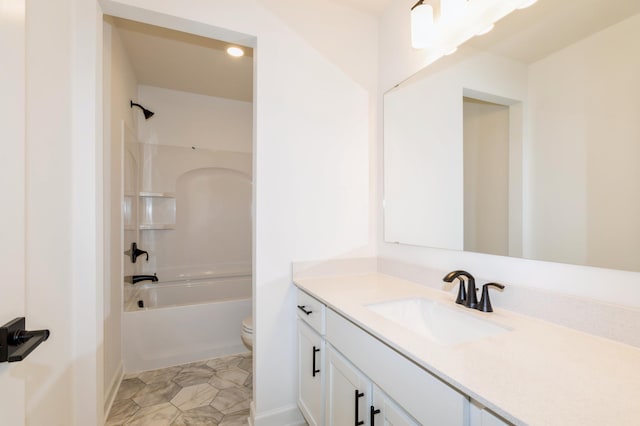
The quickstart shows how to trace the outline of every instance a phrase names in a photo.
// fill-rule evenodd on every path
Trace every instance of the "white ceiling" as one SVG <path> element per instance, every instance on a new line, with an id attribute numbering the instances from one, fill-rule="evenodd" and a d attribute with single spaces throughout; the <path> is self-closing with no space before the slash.
<path id="1" fill-rule="evenodd" d="M 384 10 L 393 0 L 332 0 L 332 1 L 350 6 L 356 9 L 366 13 L 379 16 Z"/>
<path id="2" fill-rule="evenodd" d="M 212 96 L 251 102 L 253 98 L 253 50 L 244 46 L 245 56 L 238 58 L 231 57 L 225 51 L 231 44 L 217 40 L 123 19 L 110 17 L 109 20 L 120 35 L 139 84 L 148 85 Z"/>
<path id="3" fill-rule="evenodd" d="M 253 98 L 253 49 L 245 48 L 245 56 L 240 58 L 230 57 L 226 52 L 229 43 L 155 26 L 113 17 L 106 17 L 119 33 L 139 84 L 147 85 L 182 91 L 251 102 Z M 377 17 L 392 0 L 330 0 Z"/>
<path id="4" fill-rule="evenodd" d="M 496 24 L 495 29 L 486 35 L 474 38 L 468 42 L 469 45 L 527 63 L 532 63 L 576 42 L 587 36 L 640 12 L 640 0 L 539 0 L 534 5 L 526 9 L 515 11 Z"/>
<path id="5" fill-rule="evenodd" d="M 226 53 L 228 43 L 217 40 L 118 18 L 109 17 L 109 20 L 120 35 L 139 83 L 158 87 L 250 102 L 253 98 L 253 51 L 247 47 L 245 57 L 233 58 Z M 469 41 L 468 45 L 530 63 L 571 44 L 587 35 L 611 25 L 635 13 L 640 13 L 640 0 L 540 0 L 530 8 L 512 13 L 497 24 L 492 32 Z M 393 0 L 331 0 L 354 8 L 368 14 L 379 15 Z"/>

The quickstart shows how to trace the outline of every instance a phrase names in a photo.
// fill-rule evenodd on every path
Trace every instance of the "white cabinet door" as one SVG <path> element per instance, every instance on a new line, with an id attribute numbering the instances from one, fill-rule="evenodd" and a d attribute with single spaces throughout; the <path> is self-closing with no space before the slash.
<path id="1" fill-rule="evenodd" d="M 305 418 L 310 426 L 320 426 L 324 424 L 323 419 L 324 401 L 323 397 L 324 383 L 324 339 L 301 320 L 298 320 L 298 379 L 299 383 L 298 404 Z"/>
<path id="2" fill-rule="evenodd" d="M 472 400 L 470 404 L 470 426 L 509 426 L 509 423 L 501 419 L 488 410 L 476 401 Z"/>
<path id="3" fill-rule="evenodd" d="M 327 382 L 326 393 L 326 425 L 331 426 L 360 425 L 369 426 L 369 411 L 371 404 L 371 382 L 349 362 L 329 345 L 327 345 L 326 364 L 326 378 Z"/>
<path id="4" fill-rule="evenodd" d="M 373 403 L 369 410 L 370 426 L 420 426 L 420 424 L 416 421 L 387 395 L 381 390 L 377 386 L 373 385 Z"/>

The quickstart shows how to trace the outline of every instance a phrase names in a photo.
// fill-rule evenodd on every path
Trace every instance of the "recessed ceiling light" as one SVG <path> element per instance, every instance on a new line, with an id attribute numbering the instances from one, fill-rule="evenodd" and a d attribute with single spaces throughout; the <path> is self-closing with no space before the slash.
<path id="1" fill-rule="evenodd" d="M 227 49 L 227 53 L 231 56 L 236 57 L 240 57 L 244 55 L 244 51 L 241 48 L 232 46 Z"/>

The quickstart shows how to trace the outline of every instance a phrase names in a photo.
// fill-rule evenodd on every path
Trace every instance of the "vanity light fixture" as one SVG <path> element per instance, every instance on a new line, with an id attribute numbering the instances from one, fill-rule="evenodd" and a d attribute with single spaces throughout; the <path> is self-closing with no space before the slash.
<path id="1" fill-rule="evenodd" d="M 244 55 L 244 53 L 243 49 L 240 48 L 235 46 L 230 46 L 232 47 L 227 48 L 227 53 L 231 56 L 236 57 L 240 57 Z"/>
<path id="2" fill-rule="evenodd" d="M 423 49 L 434 45 L 435 37 L 434 18 L 432 6 L 424 3 L 424 0 L 419 0 L 411 9 L 411 32 L 412 46 L 417 49 Z"/>
<path id="3" fill-rule="evenodd" d="M 440 20 L 445 21 L 453 21 L 459 19 L 459 17 L 463 15 L 466 9 L 467 5 L 467 0 L 440 0 Z"/>

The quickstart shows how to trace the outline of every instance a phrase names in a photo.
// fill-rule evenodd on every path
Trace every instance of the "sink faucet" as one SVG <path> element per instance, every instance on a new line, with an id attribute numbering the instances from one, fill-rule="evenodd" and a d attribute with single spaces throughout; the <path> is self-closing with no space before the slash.
<path id="1" fill-rule="evenodd" d="M 456 301 L 457 304 L 462 304 L 469 308 L 477 308 L 478 304 L 474 277 L 468 272 L 461 270 L 457 270 L 449 273 L 442 279 L 446 282 L 453 282 L 453 280 L 457 278 L 460 282 L 458 294 Z M 462 277 L 467 277 L 467 290 L 465 294 L 464 281 Z"/>
<path id="2" fill-rule="evenodd" d="M 156 274 L 152 275 L 135 275 L 131 276 L 131 284 L 135 284 L 139 282 L 149 280 L 153 282 L 157 282 L 158 278 Z"/>

